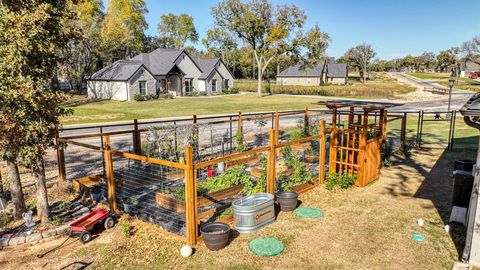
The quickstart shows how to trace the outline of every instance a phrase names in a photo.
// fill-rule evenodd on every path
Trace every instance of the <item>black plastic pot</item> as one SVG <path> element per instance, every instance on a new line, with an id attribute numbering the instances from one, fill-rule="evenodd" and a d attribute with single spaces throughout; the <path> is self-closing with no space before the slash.
<path id="1" fill-rule="evenodd" d="M 279 204 L 282 211 L 286 211 L 286 212 L 295 210 L 297 206 L 298 200 L 298 194 L 295 192 L 278 192 L 276 196 L 277 197 L 277 201 Z"/>
<path id="2" fill-rule="evenodd" d="M 207 248 L 213 251 L 223 249 L 228 243 L 231 229 L 227 224 L 219 222 L 214 222 L 210 223 L 203 224 L 200 228 L 200 232 L 203 237 L 205 244 Z"/>

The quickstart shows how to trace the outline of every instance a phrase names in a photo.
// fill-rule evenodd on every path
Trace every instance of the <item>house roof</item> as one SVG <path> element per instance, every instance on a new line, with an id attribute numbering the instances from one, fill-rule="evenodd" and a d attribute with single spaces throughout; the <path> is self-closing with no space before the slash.
<path id="1" fill-rule="evenodd" d="M 286 69 L 277 75 L 277 77 L 321 77 L 322 73 L 325 69 L 323 64 L 318 64 L 311 67 L 306 66 L 299 63 Z M 348 68 L 346 63 L 328 63 L 326 69 L 327 77 L 334 78 L 342 78 L 347 77 L 347 72 Z"/>
<path id="2" fill-rule="evenodd" d="M 207 79 L 212 72 L 213 72 L 216 67 L 217 63 L 221 60 L 219 58 L 201 59 L 202 58 L 193 57 L 192 58 L 194 61 L 200 68 L 202 72 L 202 73 L 199 77 L 199 79 Z"/>
<path id="3" fill-rule="evenodd" d="M 334 78 L 343 78 L 347 77 L 348 72 L 348 68 L 347 63 L 332 63 L 327 65 L 327 77 Z"/>
<path id="4" fill-rule="evenodd" d="M 141 61 L 145 64 L 154 75 L 165 75 L 175 66 L 175 62 L 177 59 L 184 51 L 183 49 L 174 49 L 159 48 L 149 53 L 142 53 L 133 57 L 132 60 L 136 60 Z"/>
<path id="5" fill-rule="evenodd" d="M 140 67 L 145 65 L 141 61 L 127 60 L 120 60 L 113 63 L 113 64 L 102 69 L 93 74 L 90 79 L 93 80 L 104 80 L 121 81 L 125 81 L 131 78 Z"/>
<path id="6" fill-rule="evenodd" d="M 318 64 L 311 67 L 306 66 L 299 63 L 295 65 L 290 67 L 289 67 L 283 71 L 278 74 L 277 77 L 321 77 L 324 66 L 323 64 Z"/>

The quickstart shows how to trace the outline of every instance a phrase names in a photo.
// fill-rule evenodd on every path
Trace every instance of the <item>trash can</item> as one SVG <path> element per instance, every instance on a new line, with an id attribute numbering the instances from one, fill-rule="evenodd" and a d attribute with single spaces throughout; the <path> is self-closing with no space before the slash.
<path id="1" fill-rule="evenodd" d="M 474 178 L 471 172 L 461 170 L 457 170 L 453 172 L 453 199 L 452 201 L 454 206 L 468 208 L 472 191 L 473 186 Z"/>
<path id="2" fill-rule="evenodd" d="M 463 159 L 461 160 L 455 160 L 454 163 L 454 171 L 459 170 L 470 172 L 474 171 L 473 170 L 473 167 L 476 162 L 473 160 Z"/>

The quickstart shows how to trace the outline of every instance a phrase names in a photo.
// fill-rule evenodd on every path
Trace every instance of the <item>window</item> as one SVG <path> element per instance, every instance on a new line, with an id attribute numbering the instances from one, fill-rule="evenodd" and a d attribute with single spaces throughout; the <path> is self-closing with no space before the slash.
<path id="1" fill-rule="evenodd" d="M 212 79 L 212 90 L 210 91 L 215 92 L 217 91 L 217 80 L 216 79 Z"/>
<path id="2" fill-rule="evenodd" d="M 139 81 L 139 93 L 145 95 L 146 93 L 146 81 Z"/>
<path id="3" fill-rule="evenodd" d="M 224 89 L 228 89 L 229 87 L 229 81 L 230 80 L 226 79 L 224 81 Z"/>
<path id="4" fill-rule="evenodd" d="M 185 92 L 188 93 L 193 91 L 193 79 L 186 79 L 185 82 Z"/>

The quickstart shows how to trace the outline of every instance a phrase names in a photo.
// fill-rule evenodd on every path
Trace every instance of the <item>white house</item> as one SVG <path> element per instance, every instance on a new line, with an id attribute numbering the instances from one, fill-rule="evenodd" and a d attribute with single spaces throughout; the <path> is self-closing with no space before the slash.
<path id="1" fill-rule="evenodd" d="M 124 100 L 133 100 L 134 95 L 138 93 L 147 94 L 156 94 L 167 91 L 175 96 L 183 96 L 193 91 L 204 92 L 209 95 L 220 92 L 225 88 L 229 88 L 233 86 L 234 78 L 221 59 L 217 58 L 203 59 L 191 57 L 184 49 L 169 49 L 159 48 L 149 53 L 142 53 L 130 59 L 117 61 L 93 74 L 87 82 L 88 98 Z"/>

